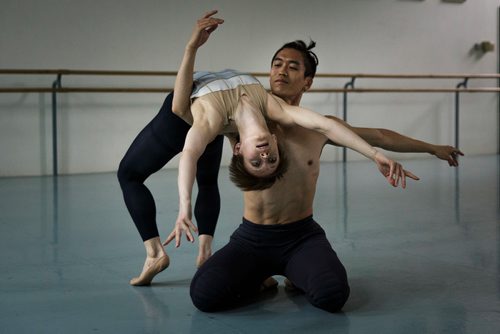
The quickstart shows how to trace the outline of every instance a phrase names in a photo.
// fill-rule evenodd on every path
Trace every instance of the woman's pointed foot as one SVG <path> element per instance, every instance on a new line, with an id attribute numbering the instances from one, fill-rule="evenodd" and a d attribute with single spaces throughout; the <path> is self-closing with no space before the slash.
<path id="1" fill-rule="evenodd" d="M 159 273 L 166 269 L 169 265 L 170 260 L 167 254 L 155 259 L 147 259 L 141 275 L 130 280 L 130 284 L 134 286 L 146 286 L 150 285 L 154 277 Z"/>

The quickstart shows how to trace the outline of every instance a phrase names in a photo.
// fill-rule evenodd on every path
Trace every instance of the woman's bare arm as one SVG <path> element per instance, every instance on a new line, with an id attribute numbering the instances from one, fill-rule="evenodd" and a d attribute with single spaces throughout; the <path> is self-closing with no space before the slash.
<path id="1" fill-rule="evenodd" d="M 183 58 L 178 72 L 176 78 L 174 89 L 174 95 L 172 105 L 172 111 L 181 118 L 186 119 L 186 114 L 190 112 L 190 97 L 192 89 L 194 67 L 197 50 L 201 46 L 207 41 L 210 35 L 218 26 L 224 22 L 222 19 L 211 17 L 218 12 L 214 10 L 208 12 L 201 18 L 197 22 L 193 30 L 191 37 L 186 46 Z"/>

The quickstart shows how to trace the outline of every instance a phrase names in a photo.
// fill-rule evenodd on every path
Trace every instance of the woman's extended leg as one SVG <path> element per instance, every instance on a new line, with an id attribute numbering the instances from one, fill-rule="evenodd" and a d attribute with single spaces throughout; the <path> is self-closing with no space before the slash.
<path id="1" fill-rule="evenodd" d="M 169 260 L 160 240 L 156 221 L 156 207 L 154 199 L 151 193 L 144 183 L 149 176 L 159 170 L 173 157 L 180 152 L 175 141 L 169 143 L 156 135 L 158 131 L 165 130 L 166 117 L 171 114 L 170 128 L 175 130 L 163 134 L 167 136 L 184 137 L 190 127 L 171 113 L 171 106 L 172 95 L 170 94 L 166 99 L 158 115 L 140 132 L 131 145 L 121 162 L 118 171 L 118 177 L 127 208 L 142 239 L 147 253 L 145 262 L 140 276 L 132 279 L 130 283 L 134 285 L 149 285 L 154 276 L 168 266 Z"/>
<path id="2" fill-rule="evenodd" d="M 172 113 L 172 102 L 173 94 L 169 94 L 166 98 L 159 112 L 151 122 L 142 130 L 133 142 L 121 162 L 118 171 L 118 177 L 127 208 L 140 234 L 146 248 L 147 256 L 142 273 L 139 278 L 144 276 L 152 266 L 158 265 L 158 260 L 166 255 L 160 240 L 156 221 L 156 207 L 154 199 L 148 188 L 144 185 L 144 181 L 152 174 L 158 171 L 169 161 L 182 150 L 189 125 Z M 213 142 L 209 144 L 198 165 L 197 181 L 199 185 L 199 190 L 195 208 L 195 215 L 200 231 L 204 237 L 200 239 L 200 258 L 204 261 L 211 253 L 211 242 L 220 209 L 220 199 L 217 182 L 218 173 L 222 152 L 223 136 L 218 136 Z M 164 258 L 159 268 L 168 266 Z M 149 279 L 134 282 L 150 284 Z"/>

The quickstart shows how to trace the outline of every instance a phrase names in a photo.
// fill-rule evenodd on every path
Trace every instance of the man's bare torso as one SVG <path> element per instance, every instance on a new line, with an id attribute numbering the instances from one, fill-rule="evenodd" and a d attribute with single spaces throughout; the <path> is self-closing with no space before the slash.
<path id="1" fill-rule="evenodd" d="M 256 224 L 286 224 L 302 219 L 312 214 L 313 204 L 319 170 L 321 152 L 328 139 L 322 134 L 296 126 L 282 128 L 276 133 L 279 141 L 284 141 L 286 146 L 286 154 L 289 160 L 289 167 L 283 178 L 279 180 L 270 188 L 265 190 L 244 192 L 244 217 Z"/>

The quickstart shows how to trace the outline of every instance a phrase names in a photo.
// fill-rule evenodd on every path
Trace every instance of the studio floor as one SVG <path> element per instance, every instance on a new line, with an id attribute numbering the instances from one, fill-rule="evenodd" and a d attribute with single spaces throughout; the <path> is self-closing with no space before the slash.
<path id="1" fill-rule="evenodd" d="M 0 178 L 0 333 L 350 333 L 498 333 L 500 321 L 500 159 L 498 155 L 463 157 L 459 169 L 448 167 L 447 163 L 436 159 L 408 160 L 403 162 L 405 167 L 422 178 L 417 182 L 410 182 L 405 190 L 389 187 L 370 162 L 323 163 L 315 201 L 315 218 L 323 227 L 348 272 L 351 295 L 341 314 L 330 314 L 310 305 L 301 294 L 284 291 L 283 277 L 276 277 L 280 283 L 277 290 L 263 294 L 252 304 L 230 311 L 210 314 L 198 311 L 192 304 L 189 295 L 190 281 L 195 271 L 196 244 L 183 243 L 180 248 L 166 247 L 171 259 L 170 267 L 156 277 L 151 287 L 132 287 L 127 282 L 141 271 L 145 255 L 141 240 L 124 206 L 116 175 L 112 173 L 51 177 Z M 176 170 L 164 170 L 151 177 L 147 182 L 157 200 L 159 233 L 165 238 L 174 225 L 177 209 Z M 229 181 L 227 169 L 223 168 L 219 177 L 222 196 L 222 209 L 214 244 L 215 250 L 224 245 L 241 220 L 242 196 Z"/>

